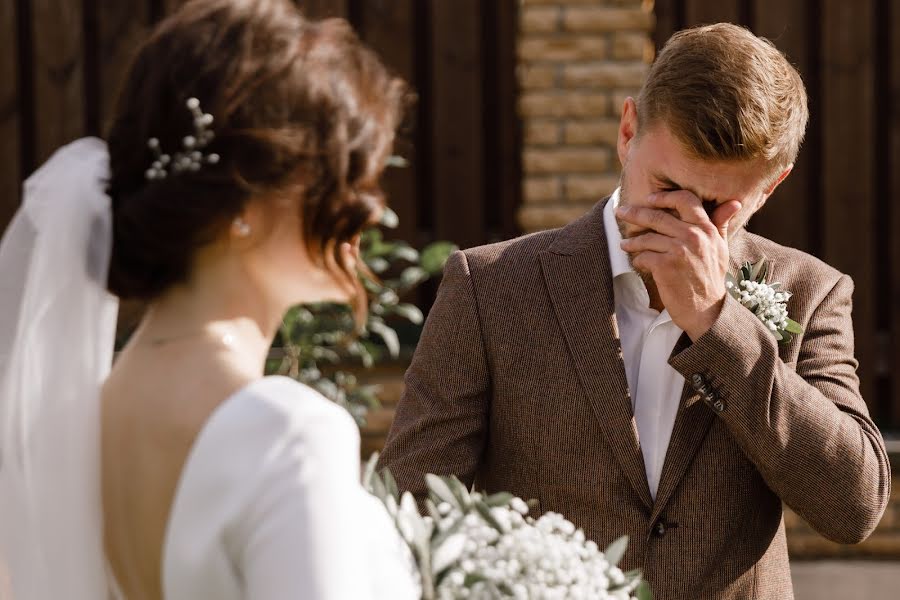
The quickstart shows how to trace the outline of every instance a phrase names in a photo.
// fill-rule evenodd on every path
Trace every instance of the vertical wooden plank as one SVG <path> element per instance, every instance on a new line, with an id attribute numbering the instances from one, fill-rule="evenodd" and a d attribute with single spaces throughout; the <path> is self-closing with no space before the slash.
<path id="1" fill-rule="evenodd" d="M 106 132 L 111 124 L 117 97 L 136 50 L 148 35 L 150 19 L 150 5 L 147 1 L 95 0 L 97 4 L 98 32 L 99 36 L 98 47 L 100 59 L 99 92 L 95 95 L 100 102 L 99 111 L 102 131 Z"/>
<path id="2" fill-rule="evenodd" d="M 19 141 L 20 137 L 19 124 L 19 99 L 17 75 L 16 16 L 14 1 L 4 0 L 0 5 L 0 158 L 0 234 L 2 234 L 19 204 L 20 154 Z"/>
<path id="3" fill-rule="evenodd" d="M 481 2 L 477 0 L 434 1 L 432 8 L 433 58 L 431 75 L 433 184 L 432 189 L 436 233 L 439 238 L 448 239 L 465 248 L 482 243 L 485 229 L 484 189 L 481 39 Z"/>
<path id="4" fill-rule="evenodd" d="M 298 4 L 301 8 L 306 16 L 311 18 L 318 19 L 329 17 L 341 17 L 346 18 L 349 14 L 349 0 L 299 0 Z M 369 0 L 366 0 L 363 4 L 367 4 Z"/>
<path id="5" fill-rule="evenodd" d="M 58 147 L 85 134 L 85 111 L 83 79 L 83 26 L 82 3 L 69 0 L 33 0 L 32 38 L 34 45 L 34 72 L 36 131 L 36 159 L 38 163 L 45 161 Z"/>
<path id="6" fill-rule="evenodd" d="M 809 149 L 809 143 L 815 140 L 815 135 L 808 135 L 806 145 L 799 155 L 791 175 L 782 183 L 760 212 L 751 221 L 751 230 L 777 242 L 806 251 L 811 251 L 810 234 L 810 212 L 819 208 L 811 200 L 809 192 L 809 178 L 819 176 L 810 169 L 810 158 L 814 151 Z M 770 39 L 788 58 L 799 71 L 807 83 L 810 64 L 808 37 L 810 27 L 816 25 L 809 22 L 803 2 L 785 2 L 781 0 L 756 0 L 756 22 L 752 28 L 756 34 Z M 820 120 L 817 114 L 810 124 L 810 129 L 819 125 Z M 808 88 L 808 95 L 815 91 Z"/>
<path id="7" fill-rule="evenodd" d="M 516 218 L 521 196 L 522 176 L 521 160 L 522 150 L 520 124 L 517 114 L 518 83 L 516 75 L 517 56 L 516 52 L 518 25 L 518 3 L 514 0 L 499 0 L 483 5 L 484 16 L 482 37 L 484 61 L 484 116 L 485 164 L 497 166 L 485 172 L 485 191 L 488 232 L 487 242 L 493 242 L 514 237 L 520 233 Z"/>
<path id="8" fill-rule="evenodd" d="M 654 6 L 654 10 L 656 18 L 656 26 L 654 34 L 654 40 L 657 50 L 661 49 L 672 35 L 683 27 L 685 14 L 684 9 L 685 0 L 656 0 Z"/>
<path id="9" fill-rule="evenodd" d="M 411 85 L 415 75 L 413 0 L 367 0 L 360 6 L 361 34 L 366 43 L 375 51 L 392 71 Z M 383 179 L 383 183 L 390 205 L 400 218 L 399 228 L 393 233 L 401 239 L 415 242 L 417 237 L 417 219 L 416 188 L 418 163 L 414 141 L 415 106 L 410 109 L 395 145 L 395 153 L 405 158 L 409 164 L 403 168 L 388 168 Z"/>
<path id="10" fill-rule="evenodd" d="M 874 389 L 875 334 L 874 267 L 876 260 L 872 230 L 874 222 L 873 151 L 875 136 L 873 46 L 874 31 L 873 0 L 859 0 L 849 3 L 839 0 L 824 0 L 822 4 L 822 44 L 823 180 L 821 204 L 824 218 L 824 260 L 853 277 L 856 284 L 853 313 L 857 355 L 859 359 L 863 394 L 870 406 L 875 406 Z"/>
<path id="11" fill-rule="evenodd" d="M 686 0 L 685 8 L 686 26 L 692 26 L 722 22 L 726 22 L 739 23 L 741 19 L 741 9 L 739 0 Z"/>
<path id="12" fill-rule="evenodd" d="M 889 60 L 888 83 L 889 96 L 884 117 L 884 123 L 889 129 L 889 191 L 888 195 L 891 221 L 889 225 L 890 275 L 891 280 L 889 302 L 891 332 L 886 344 L 890 363 L 888 367 L 890 374 L 890 426 L 895 430 L 900 430 L 900 234 L 900 210 L 895 199 L 900 198 L 900 6 L 895 2 L 889 2 L 888 7 Z"/>

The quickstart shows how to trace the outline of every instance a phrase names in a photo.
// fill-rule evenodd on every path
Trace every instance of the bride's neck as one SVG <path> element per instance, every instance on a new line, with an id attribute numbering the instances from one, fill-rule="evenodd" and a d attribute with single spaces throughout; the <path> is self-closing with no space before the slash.
<path id="1" fill-rule="evenodd" d="M 283 317 L 284 307 L 268 301 L 265 294 L 237 278 L 208 278 L 173 287 L 150 305 L 135 335 L 134 343 L 162 346 L 177 343 L 206 343 L 228 347 L 242 368 L 261 374 L 269 349 Z"/>

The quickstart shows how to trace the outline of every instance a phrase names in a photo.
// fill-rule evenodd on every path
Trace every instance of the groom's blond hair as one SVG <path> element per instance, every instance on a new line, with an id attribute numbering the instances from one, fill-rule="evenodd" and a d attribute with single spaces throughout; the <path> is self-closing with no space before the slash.
<path id="1" fill-rule="evenodd" d="M 663 121 L 691 154 L 700 159 L 715 161 L 744 161 L 763 160 L 769 167 L 770 173 L 778 174 L 795 162 L 808 122 L 807 95 L 801 76 L 782 53 L 770 42 L 737 25 L 721 23 L 680 31 L 670 38 L 654 63 L 637 101 L 640 131 Z"/>

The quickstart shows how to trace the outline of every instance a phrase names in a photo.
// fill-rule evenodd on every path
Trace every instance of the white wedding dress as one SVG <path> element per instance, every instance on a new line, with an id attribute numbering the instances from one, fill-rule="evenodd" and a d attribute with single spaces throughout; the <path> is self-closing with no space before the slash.
<path id="1" fill-rule="evenodd" d="M 197 438 L 186 463 L 174 501 L 164 547 L 163 584 L 166 600 L 218 599 L 291 600 L 300 598 L 345 600 L 416 598 L 411 559 L 381 503 L 360 487 L 359 429 L 348 413 L 309 388 L 285 377 L 268 377 L 251 384 L 224 402 L 212 415 Z"/>
<path id="2" fill-rule="evenodd" d="M 103 549 L 99 481 L 99 393 L 111 364 L 117 302 L 105 292 L 111 233 L 109 202 L 102 189 L 109 169 L 106 147 L 100 140 L 86 138 L 62 149 L 26 183 L 23 206 L 0 242 L 0 589 L 5 569 L 9 574 L 12 600 L 97 600 L 121 597 L 107 567 Z M 164 539 L 162 578 L 165 600 L 407 600 L 420 596 L 410 555 L 381 503 L 360 485 L 360 443 L 358 429 L 348 413 L 308 387 L 285 377 L 268 377 L 255 381 L 222 402 L 199 432 L 180 476 Z"/>

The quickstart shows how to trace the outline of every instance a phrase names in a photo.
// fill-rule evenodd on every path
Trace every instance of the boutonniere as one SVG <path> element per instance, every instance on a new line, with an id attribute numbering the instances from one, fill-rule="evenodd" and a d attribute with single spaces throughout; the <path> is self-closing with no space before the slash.
<path id="1" fill-rule="evenodd" d="M 730 294 L 744 306 L 752 311 L 773 334 L 780 343 L 785 344 L 791 341 L 793 334 L 803 334 L 802 326 L 788 317 L 787 303 L 792 295 L 789 291 L 783 290 L 780 283 L 767 283 L 769 268 L 765 258 L 753 264 L 747 262 L 740 268 L 740 281 L 730 274 L 726 274 L 726 287 Z"/>

